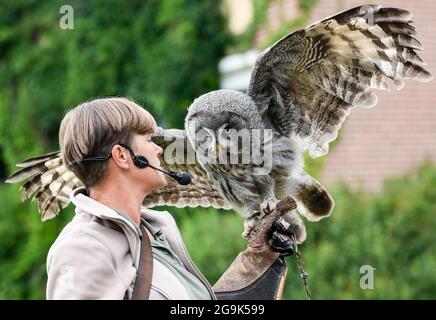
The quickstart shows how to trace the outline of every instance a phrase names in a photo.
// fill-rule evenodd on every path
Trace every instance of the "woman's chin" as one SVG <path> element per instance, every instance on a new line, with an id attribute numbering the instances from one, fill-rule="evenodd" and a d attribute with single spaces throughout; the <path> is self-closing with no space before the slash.
<path id="1" fill-rule="evenodd" d="M 163 173 L 160 180 L 160 183 L 158 188 L 160 188 L 165 187 L 168 183 L 166 179 L 163 175 Z"/>

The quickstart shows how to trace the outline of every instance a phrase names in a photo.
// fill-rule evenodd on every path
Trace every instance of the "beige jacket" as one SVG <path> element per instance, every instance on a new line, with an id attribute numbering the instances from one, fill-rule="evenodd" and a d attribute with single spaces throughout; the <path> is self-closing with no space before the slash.
<path id="1" fill-rule="evenodd" d="M 47 299 L 116 299 L 131 298 L 140 255 L 140 246 L 139 229 L 132 222 L 118 214 L 108 207 L 84 195 L 85 188 L 80 188 L 73 191 L 70 198 L 76 208 L 76 214 L 72 221 L 64 228 L 49 251 L 47 259 L 47 267 L 48 279 L 46 291 Z M 182 261 L 185 267 L 205 285 L 214 299 L 216 298 L 209 283 L 195 266 L 187 251 L 173 217 L 166 211 L 156 211 L 144 208 L 141 215 L 148 221 L 159 224 L 170 246 Z M 176 285 L 171 281 L 167 270 L 154 260 L 154 266 L 150 299 L 188 299 L 185 289 Z M 122 229 L 123 233 L 115 230 L 110 222 L 114 223 Z"/>

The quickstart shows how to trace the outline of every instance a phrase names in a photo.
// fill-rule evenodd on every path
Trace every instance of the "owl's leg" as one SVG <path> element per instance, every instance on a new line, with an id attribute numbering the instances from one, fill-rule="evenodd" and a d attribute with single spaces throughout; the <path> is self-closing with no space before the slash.
<path id="1" fill-rule="evenodd" d="M 271 196 L 266 199 L 260 204 L 260 212 L 262 213 L 262 217 L 265 215 L 267 215 L 273 211 L 275 209 L 276 205 L 276 204 L 280 201 L 275 198 Z"/>
<path id="2" fill-rule="evenodd" d="M 278 194 L 278 198 L 280 199 L 287 195 L 291 196 L 296 200 L 298 211 L 306 217 L 310 221 L 318 221 L 330 215 L 334 206 L 334 201 L 326 189 L 315 179 L 308 174 L 303 170 L 300 172 L 277 183 L 276 193 Z"/>
<path id="3" fill-rule="evenodd" d="M 263 217 L 263 214 L 259 211 L 255 211 L 251 213 L 249 217 L 244 220 L 244 229 L 242 235 L 243 238 L 247 239 L 251 231 L 259 220 Z"/>
<path id="4" fill-rule="evenodd" d="M 278 231 L 287 234 L 292 234 L 296 237 L 296 242 L 300 244 L 306 239 L 306 229 L 304 223 L 299 215 L 296 210 L 292 210 L 281 217 L 283 218 L 279 220 L 279 226 Z"/>
<path id="5" fill-rule="evenodd" d="M 269 214 L 275 209 L 276 205 L 279 201 L 272 195 L 272 191 L 268 191 L 266 194 L 266 198 L 260 204 L 254 203 L 248 206 L 246 212 L 249 212 L 245 215 L 246 217 L 244 224 L 244 230 L 242 236 L 245 238 L 247 238 L 250 232 L 259 220 L 263 218 L 264 216 Z M 258 207 L 260 210 L 252 209 Z"/>

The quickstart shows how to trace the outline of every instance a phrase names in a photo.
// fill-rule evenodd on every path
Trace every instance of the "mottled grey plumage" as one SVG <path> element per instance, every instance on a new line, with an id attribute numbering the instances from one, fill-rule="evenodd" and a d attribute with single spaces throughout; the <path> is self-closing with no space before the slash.
<path id="1" fill-rule="evenodd" d="M 244 234 L 246 237 L 254 224 L 263 214 L 264 209 L 268 207 L 272 209 L 276 202 L 286 195 L 298 196 L 299 184 L 303 181 L 308 186 L 316 185 L 322 194 L 328 197 L 328 194 L 309 176 L 304 173 L 302 153 L 295 141 L 275 130 L 272 130 L 272 170 L 266 174 L 256 174 L 256 170 L 262 167 L 264 163 L 256 164 L 252 162 L 244 165 L 241 160 L 236 164 L 210 163 L 208 156 L 199 151 L 200 144 L 204 143 L 203 139 L 194 138 L 202 128 L 207 128 L 212 137 L 207 143 L 207 150 L 214 149 L 217 143 L 227 151 L 232 147 L 224 144 L 228 138 L 223 136 L 232 132 L 239 132 L 245 129 L 249 132 L 256 129 L 271 128 L 262 118 L 254 101 L 246 94 L 232 90 L 218 90 L 204 95 L 196 99 L 189 109 L 185 122 L 186 133 L 196 153 L 197 160 L 224 199 L 239 213 L 246 219 Z M 301 240 L 305 235 L 303 224 L 294 213 L 289 213 L 286 220 L 299 224 L 298 234 Z M 240 156 L 242 150 L 240 140 L 236 148 Z M 332 201 L 329 197 L 329 207 L 324 209 L 329 212 L 332 207 Z M 219 129 L 226 128 L 228 133 Z M 310 216 L 314 221 L 319 218 Z M 265 152 L 262 148 L 261 153 Z"/>
<path id="2" fill-rule="evenodd" d="M 369 5 L 355 8 L 319 22 L 288 35 L 263 52 L 257 60 L 250 82 L 247 94 L 229 90 L 221 90 L 209 93 L 197 99 L 189 109 L 185 127 L 190 138 L 200 126 L 216 131 L 222 127 L 240 129 L 272 129 L 274 133 L 273 140 L 273 167 L 270 175 L 264 176 L 253 176 L 253 166 L 223 166 L 206 164 L 200 156 L 199 161 L 220 192 L 245 218 L 249 219 L 262 209 L 258 204 L 273 203 L 288 194 L 296 199 L 299 211 L 314 222 L 331 214 L 334 202 L 326 190 L 303 170 L 302 153 L 306 151 L 314 158 L 328 153 L 328 144 L 336 138 L 342 123 L 353 107 L 369 108 L 377 104 L 377 97 L 372 89 L 387 90 L 390 79 L 397 88 L 402 88 L 404 78 L 422 81 L 431 81 L 431 76 L 423 67 L 423 63 L 414 50 L 422 49 L 413 27 L 409 24 L 412 16 L 409 12 L 400 9 Z M 294 221 L 298 220 L 294 214 Z"/>
<path id="3" fill-rule="evenodd" d="M 412 15 L 406 11 L 394 8 L 382 8 L 378 5 L 369 5 L 355 8 L 325 19 L 306 28 L 291 33 L 263 52 L 258 59 L 252 74 L 247 94 L 231 90 L 220 90 L 208 93 L 196 99 L 190 107 L 185 122 L 186 132 L 181 130 L 159 130 L 153 138 L 155 142 L 165 148 L 169 143 L 168 138 L 196 151 L 196 163 L 173 163 L 166 158 L 161 158 L 162 167 L 168 170 L 189 172 L 193 177 L 193 185 L 182 187 L 170 181 L 167 187 L 156 191 L 146 197 L 143 205 L 150 206 L 165 204 L 180 206 L 208 206 L 233 208 L 246 218 L 245 234 L 249 231 L 258 214 L 286 195 L 292 195 L 297 202 L 299 211 L 314 222 L 329 215 L 335 205 L 327 191 L 313 178 L 304 171 L 302 154 L 307 151 L 313 158 L 327 154 L 329 142 L 334 141 L 343 122 L 353 107 L 370 108 L 378 102 L 374 90 L 388 90 L 390 82 L 399 90 L 405 79 L 428 81 L 433 77 L 424 69 L 424 63 L 415 51 L 423 49 L 416 37 L 415 28 L 410 25 Z M 57 201 L 63 207 L 68 203 L 67 196 L 71 189 L 81 183 L 63 166 L 60 155 L 52 154 L 47 158 L 41 157 L 23 163 L 24 168 L 10 178 L 9 182 L 28 180 L 23 186 L 23 193 L 27 197 L 34 193 L 43 217 L 50 218 L 60 210 Z M 211 163 L 198 151 L 201 145 L 214 149 L 223 128 L 232 129 L 271 129 L 273 149 L 272 170 L 268 175 L 254 175 L 260 164 L 234 164 L 218 165 Z M 304 225 L 296 214 L 291 212 L 286 218 L 293 227 L 300 241 L 305 237 Z M 211 138 L 197 141 L 194 134 L 201 128 L 207 128 Z"/>

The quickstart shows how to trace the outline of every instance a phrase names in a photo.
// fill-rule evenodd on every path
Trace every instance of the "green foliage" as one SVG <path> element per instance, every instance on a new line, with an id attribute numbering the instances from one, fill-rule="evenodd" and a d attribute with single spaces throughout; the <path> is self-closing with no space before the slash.
<path id="1" fill-rule="evenodd" d="M 436 211 L 436 168 L 426 164 L 415 172 L 405 177 L 388 181 L 383 192 L 372 197 L 360 192 L 353 192 L 344 186 L 339 186 L 332 192 L 336 202 L 336 207 L 331 217 L 316 223 L 306 222 L 308 238 L 301 247 L 306 271 L 310 274 L 309 283 L 314 299 L 434 299 L 436 295 L 436 253 L 434 249 L 436 222 L 434 218 Z M 242 221 L 240 217 L 226 213 L 219 213 L 214 210 L 194 209 L 197 214 L 184 217 L 180 227 L 185 241 L 193 259 L 211 283 L 215 282 L 227 268 L 236 256 L 245 246 L 240 235 L 242 230 Z M 283 299 L 305 299 L 304 288 L 296 266 L 296 259 L 290 256 L 287 260 L 288 266 L 288 274 Z M 361 276 L 360 269 L 362 265 L 369 265 L 375 268 L 374 290 L 362 290 L 359 285 Z"/>
<path id="2" fill-rule="evenodd" d="M 29 137 L 36 137 L 48 144 L 44 149 L 53 149 L 56 145 L 58 128 L 65 111 L 82 102 L 100 96 L 127 95 L 145 106 L 157 117 L 161 126 L 181 126 L 188 107 L 194 98 L 208 90 L 218 86 L 217 62 L 223 54 L 228 37 L 224 30 L 224 20 L 219 11 L 219 2 L 213 1 L 175 0 L 149 1 L 132 0 L 126 1 L 106 1 L 104 5 L 98 0 L 72 2 L 74 13 L 74 30 L 62 30 L 59 26 L 61 1 L 52 0 L 43 2 L 34 1 L 5 3 L 0 18 L 0 50 L 2 57 L 0 64 L 0 100 L 2 120 L 0 141 L 4 147 L 9 161 L 12 153 L 22 158 L 25 149 L 26 156 L 42 150 L 26 150 Z"/>
<path id="3" fill-rule="evenodd" d="M 216 88 L 218 83 L 217 62 L 223 54 L 227 39 L 219 1 L 206 0 L 200 1 L 192 0 L 106 1 L 103 6 L 100 1 L 71 0 L 75 13 L 75 30 L 59 29 L 59 9 L 63 2 L 54 0 L 44 1 L 2 1 L 0 8 L 0 147 L 10 174 L 16 161 L 56 148 L 58 127 L 65 111 L 85 100 L 100 96 L 119 95 L 132 97 L 157 116 L 159 125 L 181 127 L 186 109 L 196 96 Z M 308 238 L 302 249 L 311 288 L 316 299 L 383 299 L 408 298 L 428 299 L 436 297 L 436 255 L 432 247 L 435 241 L 436 168 L 426 165 L 407 177 L 390 180 L 382 193 L 372 196 L 350 191 L 343 185 L 332 191 L 337 205 L 332 216 L 318 223 L 307 223 Z M 35 205 L 29 202 L 21 203 L 17 185 L 0 185 L 0 299 L 39 299 L 44 297 L 46 277 L 45 263 L 48 249 L 62 228 L 74 215 L 71 206 L 55 219 L 41 224 Z M 174 214 L 193 259 L 212 284 L 218 279 L 245 245 L 242 235 L 242 219 L 231 211 L 196 208 L 163 208 Z M 296 270 L 294 257 L 288 260 L 289 272 L 284 294 L 284 299 L 304 299 L 304 291 Z M 363 264 L 375 267 L 375 290 L 359 289 L 360 268 Z M 268 1 L 255 1 L 257 21 L 261 22 Z M 322 160 L 307 165 L 311 173 L 319 172 Z M 300 6 L 308 11 L 314 1 L 309 1 L 300 1 Z"/>
<path id="4" fill-rule="evenodd" d="M 247 50 L 253 46 L 256 33 L 266 22 L 266 16 L 268 7 L 271 3 L 281 1 L 279 0 L 255 0 L 253 3 L 253 19 L 245 32 L 241 35 L 235 37 L 230 52 L 238 52 Z M 299 28 L 304 27 L 308 20 L 310 11 L 314 6 L 318 0 L 299 0 L 300 14 L 287 23 L 283 24 L 279 30 L 269 35 L 265 41 L 260 44 L 261 49 L 265 49 L 289 33 Z"/>
<path id="5" fill-rule="evenodd" d="M 65 210 L 58 218 L 49 221 L 45 223 L 41 223 L 35 205 L 28 202 L 21 204 L 20 195 L 17 191 L 17 186 L 12 186 L 0 185 L 0 201 L 2 205 L 0 212 L 0 271 L 2 275 L 0 279 L 0 299 L 40 299 L 45 296 L 46 268 L 46 257 L 50 246 L 62 228 L 72 217 L 72 208 Z"/>
<path id="6" fill-rule="evenodd" d="M 315 299 L 434 299 L 436 295 L 436 276 L 434 272 L 436 265 L 436 253 L 433 247 L 436 237 L 434 231 L 436 227 L 435 213 L 436 207 L 434 200 L 436 196 L 436 169 L 428 164 L 406 177 L 394 179 L 387 182 L 382 193 L 372 196 L 366 196 L 361 192 L 352 192 L 342 185 L 332 192 L 336 202 L 336 207 L 331 217 L 316 223 L 306 223 L 308 239 L 302 248 L 306 269 L 310 275 L 310 285 Z M 285 299 L 305 299 L 302 282 L 297 273 L 295 259 L 291 257 L 288 261 L 289 271 L 284 295 Z M 369 265 L 375 268 L 374 290 L 362 290 L 359 285 L 361 275 L 359 271 L 362 265 Z"/>
<path id="7" fill-rule="evenodd" d="M 155 0 L 143 1 L 139 0 L 117 1 L 78 0 L 67 2 L 56 0 L 44 1 L 28 0 L 24 1 L 2 1 L 0 7 L 0 150 L 7 167 L 6 175 L 15 170 L 14 164 L 26 158 L 57 149 L 59 124 L 66 111 L 84 101 L 101 96 L 128 96 L 147 108 L 157 119 L 159 125 L 166 127 L 182 127 L 187 108 L 195 97 L 218 87 L 218 61 L 224 54 L 224 47 L 228 40 L 224 19 L 220 11 L 221 2 L 210 0 Z M 46 280 L 45 261 L 48 249 L 62 228 L 72 218 L 72 207 L 64 211 L 58 219 L 44 223 L 39 222 L 36 206 L 28 202 L 21 204 L 17 185 L 6 185 L 0 183 L 0 270 L 2 274 L 0 281 L 0 299 L 35 299 L 44 297 Z M 60 7 L 66 3 L 74 8 L 74 30 L 62 30 L 59 25 Z"/>
<path id="8" fill-rule="evenodd" d="M 246 241 L 241 236 L 243 227 L 242 226 L 243 221 L 241 217 L 237 215 L 232 211 L 205 209 L 196 209 L 195 214 L 188 217 L 184 216 L 179 226 L 189 252 L 191 256 L 201 271 L 212 285 L 215 283 L 228 267 L 240 251 L 245 250 Z"/>

